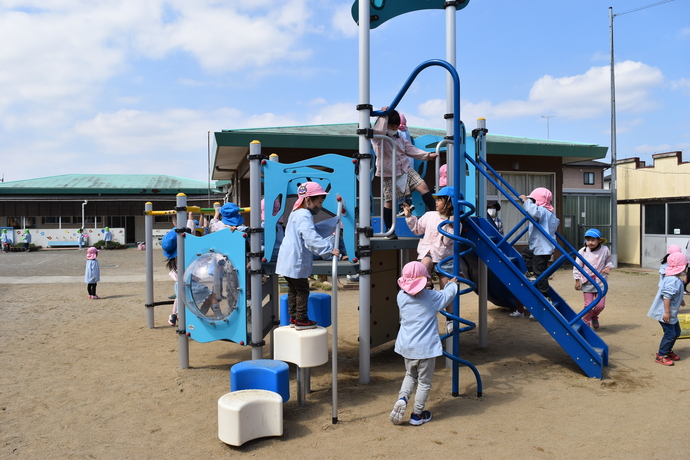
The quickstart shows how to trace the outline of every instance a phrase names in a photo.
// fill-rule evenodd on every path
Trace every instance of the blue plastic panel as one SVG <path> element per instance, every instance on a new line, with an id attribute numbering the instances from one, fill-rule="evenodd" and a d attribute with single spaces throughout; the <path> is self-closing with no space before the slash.
<path id="1" fill-rule="evenodd" d="M 185 308 L 186 318 L 186 330 L 192 340 L 203 343 L 219 340 L 228 340 L 243 345 L 247 344 L 247 306 L 246 291 L 247 281 L 246 266 L 247 262 L 246 249 L 246 240 L 242 232 L 231 232 L 228 228 L 205 236 L 199 237 L 187 234 L 185 238 L 185 268 L 189 267 L 199 257 L 210 252 L 224 254 L 236 269 L 239 283 L 239 294 L 235 309 L 229 317 L 222 321 L 210 321 L 206 318 L 200 318 L 198 314 L 188 308 L 190 302 L 193 297 L 189 287 L 184 283 L 186 302 Z"/>

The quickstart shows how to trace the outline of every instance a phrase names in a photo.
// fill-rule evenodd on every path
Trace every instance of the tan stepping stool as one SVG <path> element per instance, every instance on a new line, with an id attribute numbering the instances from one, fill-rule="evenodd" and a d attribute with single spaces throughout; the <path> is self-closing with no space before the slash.
<path id="1" fill-rule="evenodd" d="M 238 447 L 248 441 L 262 437 L 283 435 L 283 397 L 277 393 L 266 390 L 242 390 L 228 393 L 218 399 L 218 436 L 224 443 Z"/>
<path id="2" fill-rule="evenodd" d="M 274 359 L 298 365 L 297 380 L 298 405 L 303 407 L 306 403 L 306 395 L 309 385 L 309 368 L 319 366 L 328 362 L 328 332 L 326 328 L 320 327 L 299 331 L 289 326 L 285 326 L 274 329 Z"/>

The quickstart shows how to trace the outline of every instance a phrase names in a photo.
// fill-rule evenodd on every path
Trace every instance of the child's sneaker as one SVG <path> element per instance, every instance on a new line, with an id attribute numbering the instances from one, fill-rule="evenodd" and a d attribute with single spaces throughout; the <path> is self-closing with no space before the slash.
<path id="1" fill-rule="evenodd" d="M 515 317 L 522 318 L 524 317 L 524 313 L 519 312 L 519 311 L 516 310 L 509 314 L 510 317 Z"/>
<path id="2" fill-rule="evenodd" d="M 314 321 L 312 321 L 308 319 L 302 321 L 296 320 L 295 323 L 295 329 L 299 331 L 300 330 L 304 330 L 316 328 L 319 325 Z"/>
<path id="3" fill-rule="evenodd" d="M 176 314 L 172 314 L 169 316 L 168 323 L 172 326 L 176 326 L 177 322 L 177 316 Z"/>
<path id="4" fill-rule="evenodd" d="M 454 329 L 453 321 L 451 320 L 449 320 L 445 323 L 447 335 L 448 334 L 452 334 Z"/>
<path id="5" fill-rule="evenodd" d="M 91 295 L 87 296 L 90 298 L 88 299 L 93 299 L 93 296 Z"/>
<path id="6" fill-rule="evenodd" d="M 525 275 L 529 281 L 535 281 L 537 277 L 536 274 L 530 271 L 527 271 L 525 274 Z"/>
<path id="7" fill-rule="evenodd" d="M 411 418 L 410 418 L 409 422 L 411 425 L 418 426 L 430 421 L 432 419 L 432 415 L 430 411 L 426 410 L 425 410 L 420 414 L 412 414 Z"/>
<path id="8" fill-rule="evenodd" d="M 296 320 L 294 318 L 290 317 L 290 320 L 289 325 L 291 328 L 295 328 Z"/>
<path id="9" fill-rule="evenodd" d="M 98 295 L 94 295 L 90 298 L 95 299 L 101 299 Z"/>
<path id="10" fill-rule="evenodd" d="M 594 316 L 591 320 L 591 325 L 594 329 L 598 329 L 599 328 L 599 324 L 598 317 L 594 318 Z"/>
<path id="11" fill-rule="evenodd" d="M 666 356 L 664 355 L 659 355 L 657 352 L 656 356 L 655 361 L 660 364 L 668 366 L 673 366 L 674 362 Z"/>
<path id="12" fill-rule="evenodd" d="M 679 361 L 681 358 L 672 351 L 668 353 L 667 353 L 666 357 L 672 361 Z"/>
<path id="13" fill-rule="evenodd" d="M 407 404 L 407 400 L 403 397 L 396 402 L 392 411 L 390 414 L 390 419 L 393 424 L 398 425 L 402 423 Z"/>

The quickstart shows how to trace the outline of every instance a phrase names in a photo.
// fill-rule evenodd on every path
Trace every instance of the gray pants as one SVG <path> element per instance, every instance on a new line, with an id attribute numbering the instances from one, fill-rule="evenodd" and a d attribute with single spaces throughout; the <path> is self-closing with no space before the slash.
<path id="1" fill-rule="evenodd" d="M 424 409 L 431 387 L 431 383 L 434 371 L 436 358 L 431 358 L 415 360 L 405 358 L 406 374 L 399 393 L 399 398 L 406 398 L 408 401 L 416 383 L 417 387 L 415 396 L 413 413 L 417 414 L 421 414 Z"/>

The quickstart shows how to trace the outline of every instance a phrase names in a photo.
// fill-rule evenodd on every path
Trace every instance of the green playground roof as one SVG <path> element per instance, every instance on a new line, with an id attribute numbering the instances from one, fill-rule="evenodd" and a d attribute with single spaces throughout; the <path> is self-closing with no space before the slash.
<path id="1" fill-rule="evenodd" d="M 242 176 L 247 168 L 242 166 L 249 151 L 249 146 L 252 141 L 260 141 L 263 154 L 286 154 L 291 151 L 303 151 L 312 150 L 314 156 L 326 153 L 337 153 L 350 155 L 358 151 L 357 123 L 341 124 L 277 127 L 229 130 L 214 133 L 215 148 L 214 169 L 214 179 L 228 179 L 232 177 L 229 172 L 238 170 Z M 487 138 L 487 155 L 541 156 L 552 157 L 561 157 L 563 163 L 567 163 L 604 158 L 608 148 L 596 144 L 510 136 L 488 133 Z M 445 130 L 427 128 L 409 127 L 410 133 L 415 139 L 426 134 L 444 138 Z"/>
<path id="2" fill-rule="evenodd" d="M 0 196 L 5 195 L 131 195 L 143 196 L 150 195 L 175 195 L 182 193 L 189 195 L 203 195 L 208 193 L 208 186 L 207 182 L 164 175 L 126 174 L 70 174 L 0 183 Z M 211 187 L 211 193 L 220 193 L 213 181 Z"/>

